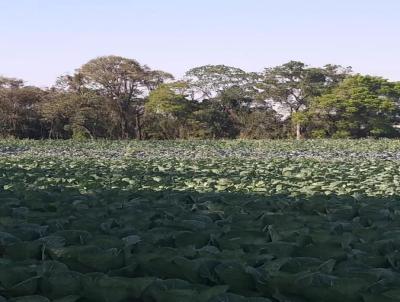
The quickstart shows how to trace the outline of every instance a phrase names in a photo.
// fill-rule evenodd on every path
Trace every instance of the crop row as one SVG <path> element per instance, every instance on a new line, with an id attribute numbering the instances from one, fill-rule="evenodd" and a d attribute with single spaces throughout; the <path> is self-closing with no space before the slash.
<path id="1" fill-rule="evenodd" d="M 180 159 L 195 160 L 212 158 L 217 159 L 227 159 L 234 158 L 260 160 L 279 158 L 295 159 L 300 158 L 324 160 L 346 160 L 365 159 L 400 160 L 400 140 L 307 140 L 303 141 L 281 140 L 272 141 L 268 140 L 187 141 L 104 141 L 100 140 L 88 141 L 41 141 L 19 140 L 0 140 L 0 156 L 15 156 L 56 157 L 122 159 Z"/>
<path id="2" fill-rule="evenodd" d="M 82 191 L 109 189 L 132 190 L 219 192 L 242 192 L 251 193 L 258 192 L 265 195 L 309 196 L 319 194 L 329 195 L 380 196 L 395 196 L 400 195 L 400 162 L 396 161 L 367 160 L 349 161 L 331 161 L 272 159 L 267 161 L 238 159 L 223 160 L 219 159 L 200 160 L 196 161 L 165 159 L 136 160 L 138 159 L 120 160 L 57 158 L 46 158 L 32 157 L 24 158 L 0 158 L 0 187 L 6 190 L 12 190 L 16 191 L 27 186 L 31 188 L 67 187 L 76 188 Z"/>
<path id="3" fill-rule="evenodd" d="M 400 206 L 395 199 L 365 199 L 316 197 L 312 199 L 267 198 L 258 195 L 231 193 L 185 193 L 147 192 L 137 193 L 113 189 L 85 195 L 74 189 L 54 190 L 3 192 L 0 196 L 0 294 L 11 301 L 83 301 L 112 302 L 127 301 L 166 302 L 192 301 L 205 302 L 230 301 L 234 302 L 301 301 L 305 302 L 322 301 L 335 302 L 339 300 L 351 302 L 398 301 L 400 282 Z"/>

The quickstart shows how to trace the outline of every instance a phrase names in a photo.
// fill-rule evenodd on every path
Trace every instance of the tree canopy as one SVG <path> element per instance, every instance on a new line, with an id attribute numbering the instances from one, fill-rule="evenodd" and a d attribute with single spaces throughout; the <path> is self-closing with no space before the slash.
<path id="1" fill-rule="evenodd" d="M 189 69 L 182 78 L 176 79 L 168 72 L 151 68 L 135 60 L 118 56 L 103 56 L 91 60 L 81 66 L 72 74 L 60 75 L 52 87 L 45 89 L 28 86 L 20 79 L 0 77 L 0 136 L 21 138 L 84 139 L 92 138 L 125 139 L 252 138 L 294 138 L 347 137 L 352 138 L 375 137 L 399 137 L 398 125 L 400 116 L 400 83 L 373 76 L 354 74 L 350 67 L 328 64 L 322 67 L 311 67 L 302 62 L 292 61 L 279 66 L 264 68 L 263 72 L 248 72 L 236 67 L 221 65 L 206 65 Z"/>
<path id="2" fill-rule="evenodd" d="M 314 99 L 309 114 L 314 132 L 324 136 L 343 137 L 388 137 L 397 136 L 397 132 L 393 127 L 398 121 L 400 94 L 399 85 L 378 77 L 356 75 L 349 77 L 344 80 L 335 88 L 331 92 Z"/>

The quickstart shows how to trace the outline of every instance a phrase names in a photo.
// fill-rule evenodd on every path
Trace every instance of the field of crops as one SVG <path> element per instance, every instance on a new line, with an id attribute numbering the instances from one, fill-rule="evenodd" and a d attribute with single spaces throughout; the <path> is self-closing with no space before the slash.
<path id="1" fill-rule="evenodd" d="M 4 140 L 0 142 L 0 301 L 37 302 L 289 302 L 400 302 L 400 141 L 388 140 L 372 141 L 333 140 L 329 141 L 234 141 L 120 142 L 26 141 Z"/>

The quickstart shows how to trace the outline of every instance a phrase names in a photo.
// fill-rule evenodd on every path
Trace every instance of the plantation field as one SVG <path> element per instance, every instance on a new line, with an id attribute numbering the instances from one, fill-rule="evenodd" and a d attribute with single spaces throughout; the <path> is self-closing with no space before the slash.
<path id="1" fill-rule="evenodd" d="M 26 141 L 2 140 L 0 147 L 0 301 L 120 302 L 238 302 L 319 302 L 324 301 L 375 302 L 400 301 L 400 141 L 391 140 L 269 141 L 203 141 L 147 142 L 127 141 L 120 142 Z"/>

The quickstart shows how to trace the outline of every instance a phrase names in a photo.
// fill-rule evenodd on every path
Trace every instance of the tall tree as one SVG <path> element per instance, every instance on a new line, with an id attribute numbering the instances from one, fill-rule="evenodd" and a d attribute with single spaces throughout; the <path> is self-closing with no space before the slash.
<path id="1" fill-rule="evenodd" d="M 400 85 L 378 77 L 356 75 L 346 79 L 330 92 L 314 99 L 311 105 L 310 112 L 310 117 L 314 127 L 314 131 L 324 136 L 337 137 L 350 137 L 357 138 L 370 136 L 380 137 L 396 136 L 400 134 L 392 127 L 399 121 L 400 89 Z"/>
<path id="2" fill-rule="evenodd" d="M 145 104 L 146 135 L 152 138 L 174 139 L 175 138 L 184 138 L 186 131 L 188 118 L 192 110 L 192 104 L 184 95 L 177 93 L 177 89 L 180 87 L 180 83 L 171 83 L 169 84 L 163 84 L 151 92 L 146 103 Z"/>
<path id="3" fill-rule="evenodd" d="M 120 118 L 121 138 L 127 138 L 133 136 L 139 139 L 142 137 L 140 119 L 144 111 L 144 98 L 149 90 L 154 89 L 165 80 L 171 78 L 171 75 L 160 71 L 152 71 L 146 66 L 140 65 L 136 60 L 115 56 L 105 56 L 96 58 L 83 65 L 77 72 L 81 76 L 85 86 L 95 90 L 102 95 L 114 101 L 119 112 Z M 134 129 L 134 134 L 129 130 Z"/>
<path id="4" fill-rule="evenodd" d="M 142 102 L 141 97 L 143 93 L 141 89 L 144 86 L 145 72 L 144 68 L 135 60 L 116 56 L 105 56 L 93 59 L 82 66 L 77 72 L 82 75 L 85 86 L 93 89 L 102 95 L 114 101 L 120 117 L 120 127 L 121 133 L 120 138 L 127 138 L 131 136 L 130 129 L 131 119 L 134 119 L 135 129 L 135 137 L 140 138 L 139 120 L 142 110 Z"/>
<path id="5" fill-rule="evenodd" d="M 224 90 L 233 86 L 241 87 L 242 89 L 250 91 L 254 90 L 254 84 L 257 73 L 248 73 L 239 68 L 222 65 L 206 65 L 204 66 L 196 67 L 186 72 L 184 79 L 187 81 L 192 99 L 210 99 L 215 97 Z"/>
<path id="6" fill-rule="evenodd" d="M 60 138 L 64 139 L 69 138 L 79 139 L 86 138 L 116 138 L 119 134 L 119 118 L 114 106 L 113 102 L 92 91 L 88 90 L 78 93 L 70 91 L 55 90 L 50 92 L 48 99 L 40 104 L 40 112 L 43 122 L 47 129 L 49 138 Z"/>
<path id="7" fill-rule="evenodd" d="M 12 136 L 20 138 L 37 138 L 41 136 L 42 132 L 42 126 L 40 122 L 40 117 L 37 109 L 39 105 L 46 97 L 46 92 L 36 87 L 30 86 L 24 86 L 23 81 L 18 79 L 0 77 L 0 135 L 5 136 Z"/>
<path id="8" fill-rule="evenodd" d="M 260 94 L 263 99 L 271 100 L 281 105 L 283 109 L 288 111 L 290 117 L 295 124 L 296 130 L 296 138 L 300 139 L 302 135 L 301 130 L 301 125 L 303 117 L 302 112 L 307 110 L 312 99 L 328 91 L 338 84 L 351 70 L 350 68 L 345 68 L 335 65 L 328 65 L 324 68 L 311 68 L 301 62 L 295 61 L 291 61 L 287 63 L 273 68 L 267 68 L 262 75 L 262 82 L 257 86 L 264 92 Z"/>

